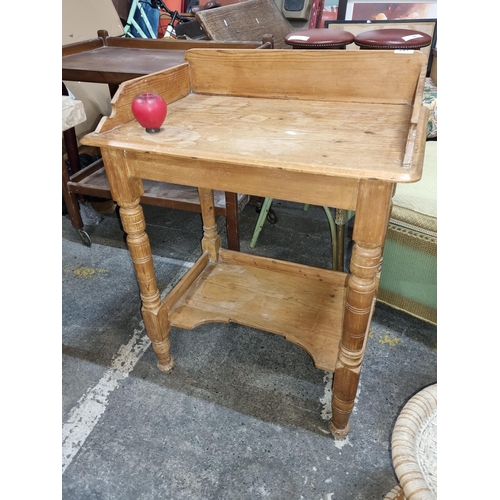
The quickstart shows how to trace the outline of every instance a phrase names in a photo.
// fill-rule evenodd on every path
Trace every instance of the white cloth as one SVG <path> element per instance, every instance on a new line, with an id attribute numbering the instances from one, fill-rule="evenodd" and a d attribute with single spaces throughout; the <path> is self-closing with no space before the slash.
<path id="1" fill-rule="evenodd" d="M 86 121 L 86 116 L 84 107 L 83 102 L 72 98 L 69 96 L 62 96 L 62 130 L 63 132 L 77 125 Z"/>

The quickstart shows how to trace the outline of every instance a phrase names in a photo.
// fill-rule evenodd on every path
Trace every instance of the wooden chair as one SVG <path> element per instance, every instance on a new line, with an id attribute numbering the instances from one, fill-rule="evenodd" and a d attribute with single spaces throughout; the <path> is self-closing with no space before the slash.
<path id="1" fill-rule="evenodd" d="M 291 47 L 285 43 L 285 38 L 292 30 L 291 26 L 279 10 L 274 0 L 248 0 L 243 2 L 211 9 L 198 11 L 195 15 L 198 21 L 209 38 L 215 41 L 260 41 L 266 33 L 272 35 L 274 40 L 274 48 L 281 49 L 290 49 Z"/>

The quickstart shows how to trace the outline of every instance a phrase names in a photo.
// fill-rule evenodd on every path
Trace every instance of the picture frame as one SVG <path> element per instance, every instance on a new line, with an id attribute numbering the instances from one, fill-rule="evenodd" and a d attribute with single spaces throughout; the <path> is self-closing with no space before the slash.
<path id="1" fill-rule="evenodd" d="M 437 0 L 401 0 L 395 3 L 370 0 L 338 0 L 337 20 L 376 21 L 411 19 L 437 19 Z"/>
<path id="2" fill-rule="evenodd" d="M 365 31 L 377 29 L 399 28 L 420 31 L 430 35 L 432 37 L 432 41 L 430 45 L 420 49 L 428 58 L 428 66 L 427 75 L 429 75 L 431 70 L 434 55 L 437 44 L 437 18 L 432 19 L 406 19 L 384 20 L 367 20 L 363 21 L 353 20 L 328 20 L 324 22 L 324 28 L 343 30 L 350 32 L 355 36 Z M 360 48 L 354 42 L 346 46 L 346 50 L 359 50 Z"/>
<path id="3" fill-rule="evenodd" d="M 321 18 L 317 26 L 323 28 L 325 21 L 330 21 L 338 19 L 338 0 L 319 0 L 323 3 L 320 10 L 320 14 Z"/>

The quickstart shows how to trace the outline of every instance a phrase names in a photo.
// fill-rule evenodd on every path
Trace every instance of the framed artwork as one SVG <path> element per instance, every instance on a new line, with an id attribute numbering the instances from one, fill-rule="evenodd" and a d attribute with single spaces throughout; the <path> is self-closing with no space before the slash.
<path id="1" fill-rule="evenodd" d="M 337 20 L 338 10 L 338 6 L 339 0 L 324 0 L 324 3 L 320 27 L 323 27 L 325 21 L 330 21 Z"/>
<path id="2" fill-rule="evenodd" d="M 437 0 L 405 0 L 395 3 L 383 3 L 378 1 L 368 0 L 338 0 L 337 20 L 381 21 L 388 20 L 433 19 L 437 19 Z"/>

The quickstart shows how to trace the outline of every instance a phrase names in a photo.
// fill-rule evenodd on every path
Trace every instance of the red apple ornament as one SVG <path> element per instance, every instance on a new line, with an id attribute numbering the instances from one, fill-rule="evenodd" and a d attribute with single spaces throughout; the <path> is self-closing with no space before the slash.
<path id="1" fill-rule="evenodd" d="M 132 113 L 141 126 L 145 127 L 147 133 L 152 133 L 159 132 L 167 114 L 167 105 L 164 99 L 158 94 L 148 92 L 137 95 L 132 102 Z"/>

